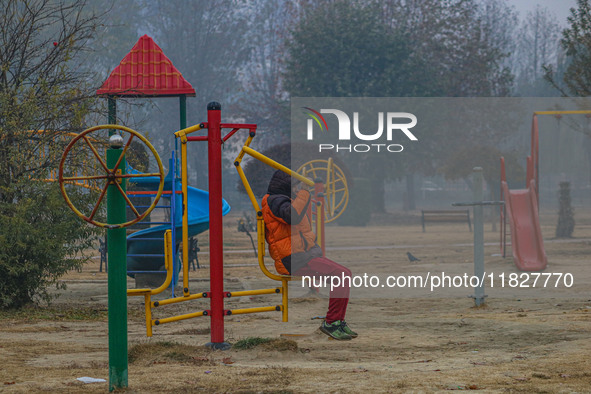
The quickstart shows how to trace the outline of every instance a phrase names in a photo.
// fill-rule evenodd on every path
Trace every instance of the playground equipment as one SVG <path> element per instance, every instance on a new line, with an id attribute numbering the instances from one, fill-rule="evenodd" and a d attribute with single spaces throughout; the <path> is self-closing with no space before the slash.
<path id="1" fill-rule="evenodd" d="M 155 149 L 148 140 L 139 133 L 124 126 L 112 125 L 101 125 L 90 128 L 75 136 L 67 146 L 60 161 L 58 177 L 62 194 L 68 205 L 80 218 L 96 226 L 111 229 L 127 227 L 145 218 L 154 208 L 162 193 L 164 184 L 164 172 L 161 160 Z M 102 202 L 110 186 L 115 186 L 136 217 L 129 221 L 118 223 L 109 223 L 99 222 L 95 217 Z M 138 178 L 142 177 L 154 177 L 159 179 L 155 200 L 144 212 L 140 214 L 127 195 L 122 184 L 122 179 Z M 86 175 L 66 176 L 64 172 L 68 157 L 74 145 L 80 141 L 84 141 L 88 146 L 104 172 L 100 175 Z M 66 185 L 72 182 L 100 181 L 106 180 L 105 184 L 101 191 L 98 201 L 88 216 L 75 207 L 68 195 Z M 125 154 L 135 136 L 146 145 L 154 157 L 158 167 L 158 172 L 145 174 L 140 173 L 124 174 L 125 160 Z M 110 139 L 111 149 L 123 148 L 116 162 L 111 167 L 103 160 L 103 156 L 88 136 L 91 134 L 103 130 L 119 130 L 130 134 L 124 148 L 123 139 L 119 134 L 112 134 Z M 100 141 L 101 137 L 95 137 L 94 140 Z"/>
<path id="2" fill-rule="evenodd" d="M 501 200 L 505 201 L 505 205 L 501 212 L 501 246 L 504 257 L 506 253 L 506 231 L 507 227 L 506 216 L 510 218 L 513 261 L 519 270 L 526 271 L 539 271 L 545 269 L 547 265 L 547 259 L 543 244 L 543 240 L 539 221 L 538 194 L 539 182 L 538 165 L 539 153 L 538 122 L 537 117 L 534 113 L 531 131 L 531 154 L 527 157 L 526 189 L 509 190 L 506 178 L 504 157 L 501 157 Z"/>
<path id="3" fill-rule="evenodd" d="M 111 125 L 104 125 L 90 128 L 82 132 L 70 142 L 63 153 L 59 168 L 59 184 L 66 203 L 79 217 L 91 224 L 108 229 L 107 234 L 108 251 L 110 268 L 108 278 L 109 354 L 109 389 L 127 387 L 128 365 L 127 349 L 126 256 L 125 244 L 126 240 L 126 227 L 141 220 L 151 212 L 156 205 L 161 195 L 164 182 L 164 172 L 159 156 L 147 139 L 135 131 L 123 126 Z M 153 202 L 141 215 L 126 195 L 126 179 L 143 176 L 155 176 L 160 178 L 158 190 Z M 104 171 L 103 175 L 84 175 L 68 176 L 64 174 L 69 154 L 76 143 L 84 141 Z M 158 165 L 159 172 L 142 175 L 136 174 L 125 174 L 126 163 L 125 154 L 135 136 L 150 149 Z M 75 207 L 68 197 L 67 188 L 73 181 L 106 181 L 97 202 L 88 215 Z M 88 137 L 92 132 L 109 131 L 109 147 L 101 154 Z M 95 218 L 106 195 L 107 203 L 107 223 L 101 222 Z M 128 203 L 136 218 L 126 222 L 126 207 Z M 116 129 L 128 134 L 126 144 L 124 138 L 116 133 Z M 99 141 L 103 138 L 93 138 Z"/>
<path id="4" fill-rule="evenodd" d="M 288 321 L 288 282 L 296 278 L 290 275 L 283 275 L 271 273 L 266 266 L 264 261 L 265 251 L 265 226 L 261 209 L 241 165 L 243 159 L 246 154 L 276 169 L 284 172 L 309 186 L 314 186 L 314 195 L 313 202 L 309 207 L 308 216 L 315 215 L 316 233 L 318 242 L 322 248 L 323 256 L 325 252 L 325 241 L 324 226 L 326 222 L 326 213 L 333 220 L 341 214 L 344 209 L 335 214 L 336 210 L 339 206 L 346 206 L 348 195 L 346 180 L 341 169 L 334 165 L 330 158 L 326 163 L 326 167 L 322 171 L 316 164 L 321 161 L 305 163 L 296 172 L 249 147 L 256 133 L 252 130 L 234 162 L 236 168 L 254 209 L 257 220 L 257 242 L 258 248 L 257 255 L 260 269 L 268 278 L 281 282 L 282 303 L 281 307 L 284 322 Z M 324 184 L 321 178 L 317 177 L 318 172 L 326 172 L 330 192 L 327 196 L 324 191 Z M 330 210 L 325 211 L 324 206 L 325 196 L 333 203 Z M 342 197 L 336 202 L 335 192 L 342 193 Z M 314 174 L 315 181 L 311 180 L 304 175 Z M 337 189 L 337 182 L 340 182 L 342 187 Z M 312 205 L 316 207 L 316 211 L 312 211 Z M 339 179 L 334 175 L 339 173 Z"/>
<path id="5" fill-rule="evenodd" d="M 325 216 L 336 218 L 345 208 L 348 197 L 345 178 L 341 171 L 329 161 L 325 171 L 328 178 L 330 206 L 328 214 L 324 213 L 324 187 L 320 181 L 315 182 L 263 156 L 248 147 L 256 133 L 256 124 L 221 124 L 221 105 L 215 102 L 208 104 L 207 122 L 186 128 L 186 96 L 194 96 L 196 92 L 148 35 L 142 37 L 111 74 L 96 94 L 108 97 L 109 124 L 91 128 L 74 137 L 64 152 L 60 165 L 59 180 L 62 193 L 69 207 L 81 218 L 87 222 L 107 229 L 107 245 L 109 258 L 108 287 L 109 333 L 109 390 L 127 387 L 127 309 L 126 296 L 144 296 L 147 335 L 151 336 L 153 326 L 200 316 L 211 316 L 211 342 L 206 345 L 215 349 L 226 349 L 231 346 L 224 341 L 224 317 L 236 314 L 281 311 L 284 322 L 288 319 L 287 283 L 293 277 L 271 274 L 264 265 L 263 257 L 265 252 L 264 225 L 257 203 L 249 187 L 249 195 L 257 212 L 259 264 L 266 276 L 281 281 L 281 287 L 233 292 L 223 290 L 223 240 L 222 217 L 230 209 L 222 198 L 221 153 L 223 143 L 239 130 L 248 130 L 249 136 L 235 164 L 244 183 L 248 184 L 239 164 L 246 153 L 288 173 L 316 189 L 316 227 L 323 247 Z M 165 179 L 162 163 L 157 153 L 148 140 L 139 133 L 126 127 L 116 125 L 116 97 L 178 96 L 180 100 L 181 129 L 175 133 L 176 141 L 181 143 L 181 187 L 182 200 L 177 211 L 177 180 L 175 175 L 177 164 L 173 154 L 169 176 Z M 141 246 L 151 245 L 162 236 L 166 277 L 163 284 L 155 289 L 126 289 L 127 247 L 126 228 L 145 218 L 158 204 L 166 182 L 170 182 L 171 230 L 160 227 L 139 231 L 132 236 L 130 257 L 145 258 L 159 253 L 147 253 Z M 189 287 L 189 236 L 206 229 L 206 210 L 209 216 L 210 262 L 210 290 L 191 294 Z M 187 144 L 191 141 L 207 141 L 208 147 L 209 194 L 188 186 Z M 84 141 L 104 171 L 102 175 L 71 175 L 63 170 L 73 146 L 80 141 Z M 173 246 L 176 241 L 176 211 L 182 212 L 181 229 L 183 273 L 183 296 L 156 301 L 150 298 L 166 289 L 174 279 Z M 77 208 L 67 195 L 68 184 L 106 181 L 97 202 L 88 214 Z M 158 165 L 158 173 L 141 173 L 126 166 L 125 154 L 135 137 L 148 146 Z M 201 298 L 210 298 L 210 308 L 192 313 L 158 319 L 151 317 L 153 308 Z M 224 298 L 264 294 L 282 294 L 281 305 L 235 309 L 224 309 Z M 150 189 L 157 185 L 157 191 L 146 190 L 153 200 L 141 214 L 126 193 L 126 181 L 131 178 Z M 98 138 L 105 152 L 98 151 L 88 134 L 102 130 L 109 130 L 108 149 L 105 139 Z M 106 195 L 107 205 L 107 223 L 98 220 L 99 209 Z M 130 208 L 136 217 L 131 220 L 126 220 L 126 205 Z M 207 135 L 193 136 L 188 134 L 207 129 Z M 232 130 L 222 137 L 221 131 L 228 128 Z M 317 167 L 313 167 L 314 177 Z"/>
<path id="6" fill-rule="evenodd" d="M 94 176 L 90 177 L 66 176 L 64 180 L 63 170 L 67 149 L 64 153 L 60 167 L 59 183 L 67 203 L 81 218 L 89 222 L 107 228 L 107 244 L 110 268 L 108 277 L 109 329 L 109 389 L 124 388 L 128 386 L 127 365 L 127 296 L 126 282 L 127 266 L 126 233 L 125 226 L 138 222 L 149 214 L 156 205 L 162 193 L 164 176 L 160 159 L 155 151 L 144 138 L 139 138 L 149 146 L 158 163 L 159 170 L 158 174 L 130 174 L 125 177 L 125 152 L 132 138 L 121 152 L 123 139 L 115 131 L 122 130 L 139 137 L 139 133 L 116 125 L 116 97 L 179 97 L 181 129 L 186 127 L 186 96 L 195 96 L 195 91 L 149 36 L 143 35 L 97 91 L 96 95 L 108 97 L 108 127 L 99 127 L 110 129 L 109 145 L 111 149 L 106 149 L 106 163 L 87 138 L 83 139 L 91 149 L 93 154 L 106 172 L 106 178 Z M 88 216 L 77 210 L 67 196 L 65 185 L 69 183 L 87 180 L 95 180 L 107 179 L 96 206 Z M 142 214 L 137 211 L 126 194 L 126 178 L 133 177 L 138 178 L 159 176 L 158 189 L 152 202 Z M 107 224 L 94 220 L 101 202 L 107 193 Z M 126 222 L 126 205 L 130 206 L 137 218 Z M 164 264 L 167 268 L 167 275 L 173 265 L 169 260 Z M 184 206 L 186 211 L 187 201 L 185 192 Z M 165 246 L 165 255 L 171 251 Z M 147 298 L 154 292 L 144 294 Z"/>
<path id="7" fill-rule="evenodd" d="M 513 259 L 517 268 L 523 271 L 539 271 L 545 269 L 547 265 L 547 257 L 545 252 L 539 219 L 539 145 L 538 116 L 549 115 L 557 116 L 582 114 L 583 115 L 591 115 L 591 110 L 576 110 L 574 111 L 537 111 L 533 113 L 531 132 L 531 152 L 527 159 L 526 183 L 525 189 L 509 190 L 506 179 L 504 158 L 501 156 L 501 199 L 505 201 L 505 209 L 501 211 L 501 237 L 500 241 L 502 254 L 506 256 L 507 217 L 509 217 Z"/>
<path id="8" fill-rule="evenodd" d="M 526 189 L 509 190 L 507 183 L 504 157 L 500 157 L 501 173 L 501 200 L 507 202 L 501 212 L 501 248 L 504 257 L 506 253 L 506 234 L 507 228 L 506 217 L 509 216 L 510 220 L 513 256 L 515 265 L 522 271 L 537 271 L 546 268 L 547 260 L 544 249 L 538 215 L 538 200 L 537 196 L 538 180 L 538 136 L 537 117 L 534 113 L 531 132 L 531 154 L 527 158 L 526 183 Z"/>
<path id="9" fill-rule="evenodd" d="M 160 271 L 165 266 L 163 246 L 161 242 L 164 234 L 169 228 L 172 232 L 172 236 L 174 249 L 173 254 L 173 261 L 176 261 L 177 251 L 182 240 L 182 225 L 181 186 L 181 180 L 176 174 L 176 156 L 173 150 L 169 168 L 169 173 L 165 176 L 163 198 L 169 203 L 157 207 L 170 210 L 170 221 L 156 222 L 149 222 L 156 227 L 149 227 L 135 232 L 127 236 L 127 257 L 128 275 L 133 276 L 140 274 L 153 274 Z M 209 229 L 209 210 L 208 193 L 202 190 L 188 186 L 188 205 L 190 209 L 188 213 L 188 234 L 191 238 Z M 138 197 L 154 197 L 155 191 L 158 184 L 158 179 L 154 177 L 143 177 L 134 180 L 135 185 L 142 190 L 128 191 L 128 195 Z M 177 264 L 173 264 L 173 284 L 176 284 L 178 273 Z M 223 199 L 223 216 L 231 210 L 229 204 Z M 139 172 L 128 166 L 128 173 L 139 173 Z M 174 298 L 174 285 L 171 289 Z"/>
<path id="10" fill-rule="evenodd" d="M 343 170 L 336 165 L 330 157 L 328 160 L 312 160 L 302 165 L 296 172 L 302 176 L 316 180 L 322 180 L 324 184 L 324 192 L 327 197 L 325 200 L 324 219 L 326 223 L 336 220 L 345 210 L 347 206 L 349 197 L 347 180 Z"/>
<path id="11" fill-rule="evenodd" d="M 324 226 L 327 216 L 333 220 L 343 212 L 348 196 L 347 182 L 342 170 L 329 159 L 326 163 L 326 168 L 305 164 L 303 172 L 317 177 L 315 182 L 252 149 L 250 145 L 256 133 L 256 124 L 221 124 L 221 105 L 211 102 L 208 108 L 208 122 L 186 128 L 174 133 L 181 142 L 181 180 L 182 208 L 181 238 L 184 245 L 188 245 L 190 233 L 202 231 L 208 227 L 205 222 L 209 216 L 210 228 L 210 291 L 191 293 L 189 287 L 189 264 L 183 263 L 183 296 L 152 302 L 151 296 L 160 293 L 164 287 L 156 289 L 135 289 L 126 291 L 129 296 L 144 296 L 146 315 L 146 336 L 152 336 L 153 326 L 200 316 L 211 316 L 212 335 L 210 345 L 215 348 L 225 348 L 229 346 L 223 341 L 223 317 L 231 315 L 275 311 L 282 311 L 282 321 L 288 321 L 288 282 L 295 278 L 291 276 L 274 274 L 267 269 L 264 262 L 265 250 L 264 225 L 260 208 L 240 164 L 246 154 L 288 174 L 314 188 L 314 211 L 310 208 L 309 216 L 314 217 L 318 241 L 324 252 L 325 246 Z M 85 136 L 95 130 L 118 129 L 132 133 L 116 164 L 121 165 L 122 159 L 134 136 L 146 141 L 140 134 L 123 126 L 105 125 L 91 128 L 76 137 L 67 148 L 62 160 L 64 164 L 70 148 L 79 140 L 85 140 L 108 175 L 67 177 L 61 176 L 62 188 L 69 206 L 84 220 L 99 226 L 114 229 L 130 226 L 145 217 L 156 205 L 163 192 L 164 184 L 174 179 L 174 166 L 165 180 L 160 160 L 153 148 L 149 145 L 159 164 L 160 172 L 144 174 L 132 169 L 126 175 L 109 169 L 103 163 L 98 152 Z M 221 197 L 221 144 L 241 129 L 250 133 L 235 161 L 235 165 L 257 215 L 257 238 L 259 266 L 267 277 L 281 282 L 281 287 L 245 291 L 223 292 L 223 247 L 221 218 L 230 208 Z M 208 141 L 209 181 L 209 194 L 188 186 L 187 145 L 189 141 Z M 112 184 L 117 188 L 137 216 L 134 220 L 117 224 L 97 222 L 94 217 L 109 185 Z M 95 207 L 88 216 L 76 209 L 67 197 L 65 186 L 68 181 L 107 179 L 107 182 Z M 136 182 L 146 184 L 158 183 L 158 191 L 152 204 L 141 216 L 117 181 L 120 178 L 137 178 Z M 201 298 L 211 298 L 210 309 L 182 315 L 156 319 L 152 317 L 152 308 L 193 300 Z M 264 294 L 282 294 L 282 300 L 280 305 L 229 310 L 223 308 L 223 298 L 258 295 Z M 167 227 L 163 225 L 139 231 L 131 236 L 144 241 L 154 249 L 159 248 L 155 242 Z M 174 276 L 174 264 L 166 260 L 166 287 Z M 324 185 L 320 172 L 327 174 L 330 186 L 328 194 L 324 192 Z M 202 129 L 208 129 L 208 135 L 194 137 L 188 135 Z M 183 248 L 182 262 L 189 262 L 189 248 Z M 324 204 L 325 198 L 332 202 L 332 208 L 325 211 Z M 147 254 L 129 253 L 131 257 L 150 258 Z M 193 198 L 192 202 L 202 202 L 199 207 L 188 203 L 195 194 L 200 198 Z M 222 138 L 221 130 L 226 128 L 233 129 Z M 177 194 L 173 181 L 171 199 Z M 170 231 L 171 243 L 175 242 L 174 231 Z M 175 253 L 165 248 L 165 256 Z M 208 197 L 208 204 L 203 204 L 204 196 Z M 209 215 L 203 209 L 209 205 Z"/>
<path id="12" fill-rule="evenodd" d="M 187 163 L 189 142 L 207 141 L 208 145 L 210 245 L 210 290 L 191 293 L 188 282 L 189 256 L 189 248 L 183 248 L 183 296 L 179 297 L 153 301 L 147 296 L 145 291 L 128 291 L 129 295 L 145 295 L 146 325 L 147 336 L 151 336 L 153 326 L 203 316 L 211 316 L 211 341 L 208 346 L 218 349 L 226 349 L 230 345 L 224 342 L 224 317 L 232 315 L 276 311 L 282 312 L 282 321 L 288 321 L 288 284 L 294 277 L 274 274 L 267 269 L 264 262 L 265 249 L 264 224 L 258 203 L 240 165 L 245 153 L 273 167 L 286 172 L 309 185 L 315 187 L 315 205 L 316 229 L 320 243 L 324 249 L 324 220 L 326 213 L 323 202 L 325 196 L 331 198 L 332 194 L 325 194 L 323 184 L 319 178 L 315 182 L 278 163 L 249 147 L 256 133 L 257 126 L 253 124 L 221 123 L 221 106 L 217 103 L 213 102 L 208 105 L 208 121 L 180 130 L 175 133 L 181 144 L 181 190 L 184 207 L 188 206 L 189 191 Z M 257 252 L 260 268 L 266 276 L 281 283 L 281 287 L 242 291 L 223 291 L 223 256 L 222 219 L 225 209 L 221 197 L 221 145 L 240 130 L 247 130 L 249 135 L 234 163 L 242 180 L 257 214 Z M 181 302 L 195 300 L 201 298 L 210 298 L 210 309 L 164 318 L 152 318 L 152 309 Z M 224 309 L 223 298 L 258 295 L 281 294 L 281 304 L 269 306 L 233 309 Z M 191 227 L 191 209 L 182 209 L 182 245 L 189 245 L 189 231 Z M 343 176 L 341 187 L 331 187 L 338 192 L 347 194 L 346 180 Z M 331 174 L 343 173 L 337 166 L 322 170 Z M 205 129 L 209 130 L 207 135 L 191 136 L 190 134 Z M 222 138 L 221 129 L 232 129 Z M 344 206 L 342 202 L 335 197 L 336 206 Z M 332 160 L 326 164 L 332 165 Z"/>
<path id="13" fill-rule="evenodd" d="M 474 302 L 477 307 L 484 304 L 486 296 L 485 294 L 484 279 L 485 272 L 484 267 L 484 229 L 483 206 L 504 205 L 503 201 L 483 201 L 483 170 L 480 166 L 473 168 L 473 202 L 454 203 L 453 206 L 473 206 L 474 232 L 473 231 L 474 244 L 474 276 L 477 278 L 482 278 L 478 286 L 475 286 Z"/>

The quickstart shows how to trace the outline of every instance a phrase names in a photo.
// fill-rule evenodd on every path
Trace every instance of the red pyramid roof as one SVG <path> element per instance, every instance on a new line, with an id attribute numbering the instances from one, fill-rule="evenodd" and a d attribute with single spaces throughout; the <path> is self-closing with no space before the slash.
<path id="1" fill-rule="evenodd" d="M 128 54 L 124 57 L 120 63 L 113 71 L 96 93 L 98 95 L 131 96 L 177 96 L 182 95 L 195 96 L 195 91 L 191 84 L 184 79 L 182 75 L 151 37 L 144 35 L 138 41 Z"/>

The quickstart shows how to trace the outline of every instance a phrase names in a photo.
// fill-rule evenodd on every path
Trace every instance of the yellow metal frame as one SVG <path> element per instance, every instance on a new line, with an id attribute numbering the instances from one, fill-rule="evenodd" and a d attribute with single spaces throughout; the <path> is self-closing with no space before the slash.
<path id="1" fill-rule="evenodd" d="M 591 114 L 591 110 L 558 110 L 554 111 L 552 110 L 550 111 L 534 111 L 535 116 L 536 115 L 565 115 L 572 114 Z"/>
<path id="2" fill-rule="evenodd" d="M 154 305 L 151 301 L 151 296 L 161 293 L 169 286 L 172 280 L 173 271 L 172 262 L 173 251 L 172 250 L 172 230 L 166 230 L 164 237 L 165 266 L 166 272 L 166 278 L 162 285 L 155 289 L 144 288 L 142 289 L 127 289 L 127 296 L 144 296 L 145 312 L 145 319 L 147 334 L 148 338 L 152 336 L 152 326 L 155 325 L 155 320 L 152 319 L 152 313 L 151 309 Z"/>
<path id="3" fill-rule="evenodd" d="M 182 260 L 183 264 L 183 296 L 156 301 L 151 300 L 152 295 L 159 294 L 170 285 L 172 278 L 172 248 L 171 231 L 167 230 L 165 234 L 165 256 L 166 278 L 163 284 L 156 289 L 128 289 L 128 296 L 144 296 L 146 319 L 145 317 L 147 337 L 151 337 L 153 333 L 152 327 L 163 324 L 208 315 L 210 311 L 206 310 L 180 315 L 158 319 L 152 318 L 152 308 L 208 297 L 209 292 L 203 292 L 191 294 L 189 288 L 189 283 L 188 258 L 188 248 L 183 248 Z M 287 290 L 287 283 L 293 277 L 273 274 L 264 265 L 264 261 L 259 261 L 263 273 L 272 279 L 281 281 L 283 286 L 274 288 L 228 292 L 224 292 L 225 297 L 236 297 L 271 294 L 282 294 L 282 305 L 262 307 L 244 308 L 225 310 L 225 314 L 229 315 L 278 311 L 282 311 L 283 321 L 287 321 L 287 305 L 288 301 Z M 182 241 L 184 245 L 188 245 L 188 174 L 187 151 L 188 135 L 204 128 L 205 124 L 199 124 L 177 131 L 174 136 L 181 140 L 181 176 L 183 200 L 183 218 Z M 263 256 L 265 252 L 264 227 L 261 217 L 257 222 L 258 232 L 263 235 L 258 241 L 259 256 Z M 280 169 L 289 171 L 292 175 L 309 185 L 314 185 L 312 181 L 299 175 L 278 163 L 270 161 L 270 165 Z M 251 200 L 256 204 L 256 200 L 250 189 Z M 252 151 L 254 155 L 258 155 L 257 151 Z M 249 143 L 253 139 L 249 136 Z"/>
<path id="4" fill-rule="evenodd" d="M 204 124 L 198 124 L 175 132 L 175 137 L 180 138 L 181 144 L 181 172 L 182 194 L 182 204 L 183 208 L 182 225 L 182 239 L 183 245 L 189 245 L 188 228 L 188 174 L 187 151 L 187 135 L 202 129 Z M 190 294 L 188 282 L 189 278 L 189 259 L 188 255 L 189 251 L 188 247 L 182 247 L 183 277 L 183 296 L 189 298 Z"/>
<path id="5" fill-rule="evenodd" d="M 264 257 L 266 252 L 265 235 L 265 227 L 260 207 L 256 198 L 240 164 L 246 154 L 272 167 L 288 174 L 309 186 L 315 186 L 314 181 L 271 159 L 250 147 L 255 133 L 250 133 L 234 163 L 257 215 L 257 245 L 259 266 L 264 275 L 273 280 L 281 282 L 281 286 L 275 288 L 228 292 L 224 292 L 225 297 L 235 297 L 272 294 L 281 294 L 282 298 L 280 305 L 262 307 L 244 308 L 225 310 L 226 315 L 281 311 L 283 321 L 288 322 L 288 282 L 298 278 L 290 275 L 281 275 L 270 272 L 265 264 Z M 206 292 L 191 294 L 189 289 L 188 248 L 183 248 L 182 258 L 183 264 L 183 297 L 152 301 L 151 296 L 160 293 L 171 284 L 172 276 L 172 243 L 170 229 L 165 233 L 165 265 L 167 273 L 164 283 L 156 289 L 136 289 L 128 290 L 128 296 L 144 296 L 146 319 L 147 337 L 152 337 L 152 326 L 208 315 L 209 311 L 205 310 L 181 315 L 158 319 L 152 318 L 152 308 L 208 297 L 210 293 Z M 174 136 L 180 139 L 181 145 L 181 171 L 183 215 L 182 241 L 184 245 L 188 245 L 188 174 L 187 151 L 188 135 L 206 127 L 203 123 L 177 131 Z M 334 192 L 335 167 L 330 158 L 327 172 L 328 180 Z M 316 217 L 321 218 L 324 213 L 323 203 L 319 203 L 316 207 Z M 316 229 L 319 240 L 322 236 L 322 220 L 316 220 Z M 348 191 L 345 182 L 345 193 L 348 198 Z"/>
<path id="6" fill-rule="evenodd" d="M 173 255 L 172 230 L 167 230 L 164 235 L 165 265 L 166 273 L 166 277 L 162 285 L 154 289 L 147 288 L 137 289 L 127 289 L 127 296 L 144 296 L 146 335 L 150 338 L 153 334 L 153 327 L 159 325 L 208 315 L 208 311 L 204 310 L 186 314 L 163 318 L 152 318 L 152 309 L 158 307 L 202 298 L 206 297 L 207 293 L 197 293 L 189 296 L 173 298 L 156 301 L 152 301 L 151 297 L 164 291 L 169 286 L 172 281 L 173 271 L 172 263 Z M 241 291 L 229 292 L 225 292 L 225 297 L 235 297 L 270 294 L 279 294 L 283 292 L 282 288 L 278 287 L 276 288 Z M 276 306 L 236 309 L 227 311 L 227 315 L 253 313 L 284 310 L 281 304 Z"/>
<path id="7" fill-rule="evenodd" d="M 288 322 L 288 282 L 297 279 L 295 276 L 275 274 L 269 271 L 265 264 L 264 257 L 266 252 L 265 237 L 265 226 L 260 206 L 241 166 L 241 162 L 246 154 L 258 160 L 271 167 L 282 171 L 299 180 L 309 186 L 315 186 L 314 181 L 273 160 L 250 147 L 254 135 L 250 134 L 234 162 L 237 171 L 256 213 L 257 221 L 257 245 L 259 266 L 264 275 L 273 280 L 280 281 L 281 285 L 282 303 L 281 308 L 283 321 Z M 317 219 L 317 236 L 320 237 L 322 233 L 321 228 L 321 221 Z M 323 211 L 323 206 L 317 205 L 317 215 L 321 215 Z"/>
<path id="8" fill-rule="evenodd" d="M 283 321 L 287 321 L 288 305 L 287 307 L 288 293 L 287 281 L 291 280 L 291 276 L 278 275 L 271 273 L 264 264 L 263 256 L 265 252 L 264 227 L 261 216 L 257 216 L 257 224 L 259 265 L 263 273 L 268 277 L 283 282 L 281 287 L 278 292 L 274 289 L 256 290 L 231 293 L 226 294 L 236 294 L 233 296 L 241 296 L 278 293 L 282 293 L 282 304 L 279 309 L 282 311 Z M 273 167 L 289 173 L 293 176 L 310 186 L 314 185 L 314 182 L 292 171 L 288 168 L 280 164 L 253 150 L 248 146 L 253 138 L 252 133 L 248 138 L 235 162 L 241 179 L 246 182 L 248 195 L 258 212 L 260 209 L 256 200 L 242 170 L 239 165 L 245 153 L 247 153 Z M 203 128 L 203 124 L 199 124 L 176 132 L 175 136 L 181 140 L 181 164 L 183 199 L 183 206 L 187 206 L 188 171 L 187 164 L 187 135 Z M 188 246 L 188 210 L 184 208 L 183 217 L 183 244 Z M 183 293 L 185 297 L 190 297 L 188 282 L 188 264 L 183 264 Z M 264 311 L 259 308 L 252 308 L 242 309 L 240 313 L 253 313 L 278 309 L 275 307 L 263 307 Z M 183 248 L 183 262 L 188 261 L 188 248 Z M 232 315 L 237 312 L 231 311 Z M 259 292 L 264 290 L 264 294 Z"/>

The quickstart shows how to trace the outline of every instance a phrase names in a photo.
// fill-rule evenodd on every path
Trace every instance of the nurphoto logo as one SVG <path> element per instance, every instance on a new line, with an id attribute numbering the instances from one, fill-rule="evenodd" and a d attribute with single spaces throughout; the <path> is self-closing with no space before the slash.
<path id="1" fill-rule="evenodd" d="M 330 114 L 336 117 L 338 124 L 338 141 L 370 141 L 374 143 L 344 144 L 319 143 L 319 152 L 326 151 L 364 153 L 372 151 L 398 153 L 404 150 L 403 145 L 391 142 L 403 135 L 411 141 L 418 141 L 417 137 L 409 130 L 417 125 L 417 118 L 414 114 L 405 112 L 377 112 L 378 124 L 377 131 L 373 132 L 362 131 L 359 126 L 359 112 L 353 112 L 353 123 L 345 111 L 334 109 L 322 109 L 318 111 L 308 107 L 303 107 L 305 114 L 309 116 L 307 120 L 307 140 L 313 140 L 315 127 L 322 132 L 329 132 L 326 120 L 322 114 Z M 385 142 L 380 143 L 383 139 L 385 130 Z"/>

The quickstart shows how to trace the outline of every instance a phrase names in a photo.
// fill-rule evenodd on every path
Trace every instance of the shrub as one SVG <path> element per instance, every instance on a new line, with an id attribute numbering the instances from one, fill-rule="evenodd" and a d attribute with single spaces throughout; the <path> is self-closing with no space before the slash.
<path id="1" fill-rule="evenodd" d="M 66 284 L 58 282 L 59 278 L 68 271 L 79 267 L 89 259 L 83 255 L 83 251 L 93 246 L 97 229 L 78 218 L 66 205 L 60 193 L 57 183 L 47 184 L 42 182 L 30 181 L 29 185 L 21 185 L 26 190 L 20 189 L 18 201 L 10 203 L 0 201 L 0 308 L 15 308 L 40 300 L 48 301 L 52 298 L 48 290 L 51 285 L 64 289 Z M 89 205 L 97 198 L 92 193 L 76 192 L 72 194 L 78 206 L 82 206 L 85 199 Z"/>

